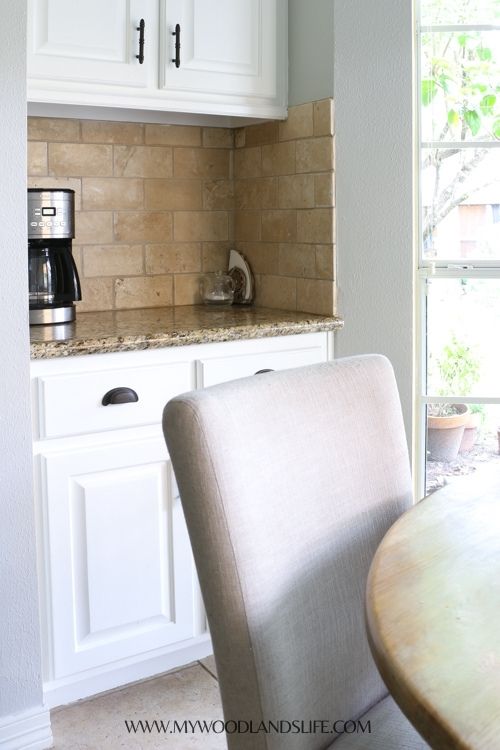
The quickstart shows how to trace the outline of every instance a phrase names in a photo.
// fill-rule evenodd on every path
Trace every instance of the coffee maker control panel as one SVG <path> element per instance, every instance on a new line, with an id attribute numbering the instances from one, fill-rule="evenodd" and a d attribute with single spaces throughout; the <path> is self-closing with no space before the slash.
<path id="1" fill-rule="evenodd" d="M 56 238 L 67 239 L 74 238 L 74 192 L 70 190 L 58 189 L 47 190 L 37 189 L 28 189 L 28 239 Z"/>

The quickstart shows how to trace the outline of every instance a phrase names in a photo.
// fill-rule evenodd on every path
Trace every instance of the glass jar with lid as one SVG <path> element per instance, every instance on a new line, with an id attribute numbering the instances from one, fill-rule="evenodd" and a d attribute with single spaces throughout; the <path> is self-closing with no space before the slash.
<path id="1" fill-rule="evenodd" d="M 227 274 L 221 271 L 218 271 L 213 273 L 209 273 L 202 277 L 200 284 L 200 291 L 203 303 L 209 305 L 232 305 L 234 296 L 234 284 L 232 278 Z"/>

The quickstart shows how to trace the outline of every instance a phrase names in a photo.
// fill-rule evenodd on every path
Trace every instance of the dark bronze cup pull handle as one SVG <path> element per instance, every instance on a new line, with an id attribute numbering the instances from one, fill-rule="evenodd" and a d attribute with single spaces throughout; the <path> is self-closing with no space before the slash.
<path id="1" fill-rule="evenodd" d="M 253 374 L 255 374 L 256 375 L 271 372 L 275 371 L 271 368 L 266 368 L 260 370 Z"/>
<path id="2" fill-rule="evenodd" d="M 142 18 L 138 27 L 136 27 L 136 30 L 139 31 L 139 54 L 135 56 L 138 60 L 140 65 L 144 63 L 144 46 L 145 40 L 144 36 L 145 26 L 145 22 Z"/>
<path id="3" fill-rule="evenodd" d="M 180 37 L 181 30 L 179 24 L 176 24 L 175 31 L 171 33 L 175 38 L 175 58 L 172 58 L 171 62 L 173 62 L 176 68 L 179 68 L 181 63 L 180 56 L 180 48 L 181 50 Z"/>
<path id="4" fill-rule="evenodd" d="M 102 405 L 106 406 L 109 405 L 137 402 L 139 399 L 137 393 L 132 388 L 126 387 L 117 387 L 107 392 L 102 399 Z"/>

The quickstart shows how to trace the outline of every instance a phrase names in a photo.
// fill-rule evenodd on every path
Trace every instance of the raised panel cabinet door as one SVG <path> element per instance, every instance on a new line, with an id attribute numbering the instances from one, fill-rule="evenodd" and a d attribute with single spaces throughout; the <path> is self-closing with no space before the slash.
<path id="1" fill-rule="evenodd" d="M 158 0 L 69 0 L 28 0 L 28 78 L 50 80 L 69 84 L 74 83 L 105 84 L 142 88 L 156 84 L 158 23 Z M 144 37 L 144 63 L 139 63 L 140 22 L 142 18 L 145 22 Z"/>
<path id="2" fill-rule="evenodd" d="M 161 87 L 175 92 L 216 93 L 239 96 L 274 98 L 277 94 L 277 5 L 281 5 L 281 0 L 219 0 L 215 3 L 211 0 L 161 0 L 160 13 Z M 176 66 L 175 33 L 177 23 L 180 28 L 180 49 Z"/>
<path id="3" fill-rule="evenodd" d="M 40 471 L 44 487 L 47 548 L 46 557 L 51 607 L 47 652 L 52 655 L 52 674 L 45 677 L 56 679 L 193 637 L 193 589 L 195 582 L 190 546 L 170 464 L 162 436 L 85 449 L 53 451 L 40 456 Z"/>

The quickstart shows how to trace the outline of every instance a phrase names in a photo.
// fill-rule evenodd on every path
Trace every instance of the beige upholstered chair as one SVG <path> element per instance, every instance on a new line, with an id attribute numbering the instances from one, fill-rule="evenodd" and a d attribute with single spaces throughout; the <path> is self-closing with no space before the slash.
<path id="1" fill-rule="evenodd" d="M 237 733 L 227 736 L 231 750 L 302 750 L 360 748 L 371 750 L 420 750 L 428 747 L 389 697 L 371 658 L 364 626 L 364 588 L 370 561 L 385 531 L 411 503 L 410 471 L 400 406 L 392 368 L 384 357 L 372 355 L 250 377 L 179 396 L 168 403 L 164 415 L 164 429 L 184 508 L 213 641 L 225 719 L 253 722 L 254 731 L 261 721 L 303 722 L 304 730 L 314 721 L 342 722 L 359 719 L 372 733 Z"/>

